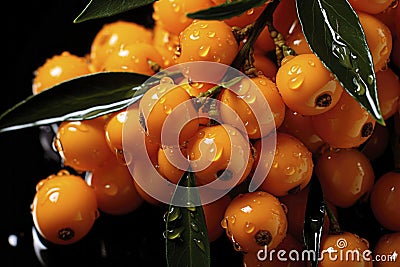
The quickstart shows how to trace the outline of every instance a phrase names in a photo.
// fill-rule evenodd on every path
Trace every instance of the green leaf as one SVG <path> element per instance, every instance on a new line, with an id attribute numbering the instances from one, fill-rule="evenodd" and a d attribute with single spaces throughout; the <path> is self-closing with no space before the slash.
<path id="1" fill-rule="evenodd" d="M 181 207 L 170 205 L 165 217 L 166 225 L 166 230 L 164 234 L 166 242 L 166 251 L 167 265 L 170 267 L 180 267 L 184 266 L 189 267 L 210 267 L 210 249 L 206 224 L 202 206 L 188 205 L 185 207 Z M 194 174 L 188 170 L 182 177 L 179 182 L 180 186 L 188 188 L 187 193 L 180 201 L 186 201 L 183 203 L 200 203 L 200 198 L 197 190 L 192 190 L 196 185 Z M 182 198 L 182 194 L 174 194 L 173 198 L 177 197 Z"/>
<path id="2" fill-rule="evenodd" d="M 306 39 L 312 50 L 321 60 L 330 71 L 334 74 L 344 87 L 348 93 L 360 103 L 375 119 L 379 123 L 384 125 L 384 121 L 379 106 L 378 101 L 375 75 L 371 53 L 367 44 L 364 32 L 357 15 L 347 0 L 296 0 L 297 13 Z"/>
<path id="3" fill-rule="evenodd" d="M 126 107 L 140 98 L 148 88 L 151 82 L 147 82 L 146 85 L 141 85 L 150 78 L 148 76 L 134 73 L 124 72 L 103 72 L 84 76 L 61 83 L 36 95 L 32 95 L 27 98 L 0 115 L 0 132 L 47 124 L 55 123 L 67 120 L 76 120 L 89 119 L 115 111 L 122 109 Z"/>
<path id="4" fill-rule="evenodd" d="M 74 23 L 78 23 L 89 20 L 112 16 L 121 13 L 143 6 L 150 4 L 157 0 L 96 0 L 91 0 L 82 12 L 75 18 Z"/>
<path id="5" fill-rule="evenodd" d="M 317 177 L 313 176 L 310 185 L 307 201 L 306 209 L 305 214 L 303 234 L 304 240 L 305 245 L 308 251 L 313 251 L 314 255 L 310 253 L 310 255 L 314 256 L 311 260 L 311 267 L 318 267 L 318 260 L 320 252 L 322 234 L 325 216 L 325 203 L 323 194 L 321 186 L 319 181 Z"/>
<path id="6" fill-rule="evenodd" d="M 211 20 L 223 20 L 231 18 L 235 16 L 238 16 L 250 9 L 256 7 L 263 5 L 267 0 L 237 0 L 239 1 L 227 2 L 217 6 L 187 14 L 187 17 L 194 19 Z"/>

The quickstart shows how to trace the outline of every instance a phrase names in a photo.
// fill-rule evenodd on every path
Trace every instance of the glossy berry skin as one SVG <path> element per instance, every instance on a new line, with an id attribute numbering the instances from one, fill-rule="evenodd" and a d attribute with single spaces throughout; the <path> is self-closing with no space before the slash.
<path id="1" fill-rule="evenodd" d="M 387 172 L 380 177 L 376 182 L 373 188 L 371 193 L 370 202 L 371 208 L 375 217 L 380 224 L 384 227 L 390 230 L 395 231 L 400 231 L 400 214 L 398 210 L 398 204 L 400 201 L 400 174 L 396 172 Z"/>
<path id="2" fill-rule="evenodd" d="M 79 121 L 66 121 L 61 123 L 58 129 L 54 143 L 54 145 L 61 157 L 65 166 L 71 167 L 80 172 L 93 170 L 99 166 L 108 158 L 111 153 L 104 134 L 104 126 L 105 124 L 101 117 L 96 119 Z"/>
<path id="3" fill-rule="evenodd" d="M 331 234 L 323 237 L 321 243 L 321 251 L 325 251 L 323 258 L 317 266 L 322 267 L 344 266 L 349 267 L 373 267 L 372 256 L 368 252 L 364 252 L 369 250 L 369 242 L 355 234 L 350 232 L 344 232 L 339 234 Z M 332 251 L 330 256 L 327 251 L 330 247 Z M 358 254 L 359 258 L 356 258 Z M 339 255 L 343 255 L 342 257 Z"/>
<path id="4" fill-rule="evenodd" d="M 83 57 L 72 54 L 68 51 L 64 51 L 63 53 L 59 54 L 47 59 L 44 64 L 39 67 L 35 72 L 32 87 L 33 94 L 37 94 L 49 88 L 67 80 L 80 76 L 85 75 L 90 73 L 88 61 Z"/>
<path id="5" fill-rule="evenodd" d="M 93 72 L 101 71 L 103 68 L 103 64 L 106 59 L 114 50 L 118 50 L 123 45 L 131 44 L 136 43 L 145 43 L 152 44 L 152 35 L 151 31 L 141 25 L 133 22 L 120 20 L 105 24 L 103 26 L 97 33 L 94 38 L 91 45 L 90 56 L 91 67 Z"/>
<path id="6" fill-rule="evenodd" d="M 380 13 L 384 11 L 391 5 L 392 1 L 393 0 L 348 0 L 351 5 L 355 10 L 371 14 L 376 14 Z"/>
<path id="7" fill-rule="evenodd" d="M 247 139 L 236 129 L 229 125 L 223 124 L 201 128 L 187 144 L 187 154 L 191 162 L 191 166 L 195 173 L 196 180 L 198 185 L 204 185 L 216 181 L 211 187 L 222 189 L 233 188 L 236 184 L 240 184 L 249 174 L 253 165 L 254 160 L 250 150 L 250 146 Z"/>
<path id="8" fill-rule="evenodd" d="M 290 48 L 294 50 L 296 54 L 308 54 L 313 53 L 311 49 L 306 40 L 299 21 L 297 19 L 294 23 L 294 25 L 286 39 L 286 43 Z"/>
<path id="9" fill-rule="evenodd" d="M 237 125 L 237 117 L 239 117 L 245 128 L 246 132 L 250 139 L 257 139 L 268 135 L 275 127 L 279 127 L 283 123 L 285 112 L 285 105 L 276 87 L 275 83 L 268 78 L 262 75 L 250 79 L 255 85 L 251 86 L 243 81 L 241 89 L 237 90 L 223 89 L 218 99 L 222 102 L 220 108 L 220 114 L 223 121 L 228 124 L 233 125 L 240 129 Z M 267 112 L 264 105 L 266 100 L 272 114 L 264 114 Z M 271 121 L 267 119 L 263 121 L 260 119 L 260 115 L 256 116 L 255 114 L 262 114 L 263 117 L 270 117 Z M 272 118 L 274 121 L 272 124 Z"/>
<path id="10" fill-rule="evenodd" d="M 162 130 L 164 135 L 173 141 L 175 137 L 179 136 L 179 145 L 191 138 L 197 130 L 199 125 L 198 117 L 198 113 L 193 104 L 191 97 L 183 86 L 177 86 L 173 84 L 172 80 L 162 80 L 159 85 L 149 89 L 143 96 L 139 104 L 139 114 L 141 123 L 144 131 L 150 137 L 157 143 L 161 144 L 161 138 Z M 164 124 L 171 113 L 168 124 L 164 128 Z M 164 142 L 163 145 L 178 145 L 173 143 L 168 143 Z M 172 111 L 178 106 L 180 106 L 178 111 Z M 189 121 L 185 118 L 193 118 Z"/>
<path id="11" fill-rule="evenodd" d="M 107 214 L 114 215 L 123 215 L 132 212 L 141 206 L 143 200 L 138 193 L 134 184 L 134 180 L 129 171 L 126 165 L 124 165 L 114 158 L 110 158 L 104 165 L 96 169 L 91 173 L 91 177 L 88 183 L 93 187 L 95 192 L 99 210 Z"/>
<path id="12" fill-rule="evenodd" d="M 179 44 L 179 40 L 178 35 L 173 34 L 170 32 L 164 29 L 160 24 L 156 24 L 154 27 L 153 32 L 153 43 L 152 43 L 154 47 L 162 57 L 162 61 L 163 60 L 161 65 L 165 68 L 166 68 L 173 65 L 175 61 L 174 60 L 175 52 Z"/>
<path id="13" fill-rule="evenodd" d="M 213 242 L 220 238 L 224 233 L 224 229 L 221 225 L 221 222 L 224 217 L 225 211 L 227 207 L 231 201 L 230 195 L 224 195 L 224 196 L 214 201 L 202 206 L 205 218 L 208 234 L 208 238 L 209 242 Z"/>
<path id="14" fill-rule="evenodd" d="M 236 250 L 246 253 L 250 252 L 255 253 L 262 249 L 267 245 L 269 249 L 274 249 L 282 242 L 286 235 L 287 229 L 287 220 L 285 211 L 280 202 L 275 196 L 263 191 L 255 191 L 238 195 L 231 202 L 226 209 L 224 218 L 221 224 L 225 229 L 228 237 Z"/>
<path id="15" fill-rule="evenodd" d="M 281 132 L 289 134 L 297 138 L 307 147 L 309 151 L 313 153 L 317 153 L 325 143 L 318 135 L 314 129 L 312 125 L 312 121 L 311 116 L 305 116 L 289 109 L 290 108 L 286 108 L 285 118 L 282 124 L 278 130 Z"/>
<path id="16" fill-rule="evenodd" d="M 260 76 L 264 75 L 265 76 L 273 81 L 275 80 L 275 78 L 277 71 L 277 66 L 275 62 L 266 56 L 259 50 L 255 50 L 254 53 L 254 66 L 259 74 L 260 74 Z"/>
<path id="17" fill-rule="evenodd" d="M 130 44 L 124 45 L 119 48 L 112 51 L 105 60 L 103 64 L 102 71 L 127 72 L 133 72 L 141 74 L 150 75 L 156 74 L 151 64 L 157 64 L 162 67 L 163 62 L 161 54 L 156 50 L 152 44 L 144 43 L 134 43 Z"/>
<path id="18" fill-rule="evenodd" d="M 394 258 L 396 254 L 400 251 L 400 232 L 393 232 L 382 235 L 377 242 L 373 250 L 374 258 L 376 260 L 374 263 L 374 267 L 394 267 L 398 266 L 398 256 Z"/>
<path id="19" fill-rule="evenodd" d="M 390 117 L 395 114 L 397 109 L 400 96 L 400 82 L 398 76 L 392 69 L 388 68 L 381 71 L 376 72 L 376 78 L 378 94 L 379 104 L 383 118 L 386 120 Z"/>
<path id="20" fill-rule="evenodd" d="M 171 33 L 175 35 L 179 35 L 184 29 L 191 24 L 193 20 L 185 15 L 189 13 L 208 8 L 214 5 L 210 0 L 200 0 L 196 1 L 180 0 L 160 0 L 154 2 L 153 6 L 154 10 L 153 14 L 153 18 L 157 24 L 161 26 L 166 30 Z"/>
<path id="21" fill-rule="evenodd" d="M 158 168 L 157 169 L 160 174 L 171 182 L 177 185 L 180 179 L 184 174 L 187 169 L 182 169 L 178 166 L 181 166 L 186 163 L 184 161 L 182 165 L 181 164 L 177 165 L 177 161 L 179 160 L 178 155 L 176 155 L 176 153 L 180 153 L 182 151 L 175 149 L 171 149 L 167 147 L 160 147 L 158 151 L 158 159 L 157 164 Z M 185 165 L 188 166 L 188 164 Z"/>
<path id="22" fill-rule="evenodd" d="M 320 115 L 312 116 L 312 125 L 317 134 L 321 137 L 321 139 L 333 147 L 338 148 L 352 148 L 357 147 L 364 143 L 371 136 L 376 122 L 368 112 L 354 99 L 346 92 L 344 92 L 339 101 L 332 109 Z"/>
<path id="23" fill-rule="evenodd" d="M 331 109 L 335 106 L 343 92 L 343 88 L 333 75 L 314 54 L 301 54 L 290 57 L 286 57 L 281 66 L 277 71 L 276 80 L 277 87 L 286 105 L 292 110 L 304 115 L 315 115 L 324 113 Z"/>
<path id="24" fill-rule="evenodd" d="M 271 152 L 262 150 L 263 156 L 268 160 L 260 162 L 259 160 L 261 155 L 258 152 L 254 166 L 259 163 L 261 168 L 265 168 L 265 172 L 267 175 L 259 188 L 276 196 L 283 196 L 296 191 L 301 190 L 307 186 L 312 176 L 314 165 L 311 152 L 307 149 L 303 143 L 296 138 L 288 134 L 278 132 L 276 136 L 276 148 L 274 156 L 273 156 L 271 169 L 267 172 L 272 157 Z M 258 139 L 254 145 L 256 151 L 259 151 L 260 142 Z"/>
<path id="25" fill-rule="evenodd" d="M 220 63 L 228 65 L 232 63 L 239 50 L 238 44 L 233 34 L 231 27 L 222 21 L 212 20 L 194 20 L 191 24 L 184 29 L 179 35 L 179 47 L 180 51 L 177 55 L 176 62 L 181 63 L 193 61 L 207 61 Z"/>
<path id="26" fill-rule="evenodd" d="M 235 16 L 231 18 L 224 20 L 229 26 L 242 28 L 254 22 L 260 14 L 261 14 L 268 4 L 266 3 L 262 5 L 254 8 L 250 9 L 238 16 Z"/>
<path id="27" fill-rule="evenodd" d="M 78 242 L 87 235 L 92 228 L 98 215 L 96 195 L 93 189 L 86 183 L 82 177 L 69 174 L 67 171 L 61 171 L 56 175 L 51 175 L 38 183 L 32 205 L 32 213 L 34 224 L 39 233 L 47 240 L 55 244 L 66 245 Z"/>
<path id="28" fill-rule="evenodd" d="M 380 20 L 376 18 L 372 15 L 362 12 L 357 12 L 361 25 L 365 33 L 367 43 L 369 48 L 371 52 L 374 65 L 375 72 L 386 68 L 392 49 L 392 34 L 388 26 L 387 26 Z"/>
<path id="29" fill-rule="evenodd" d="M 315 166 L 315 173 L 320 182 L 325 198 L 334 205 L 338 207 L 347 208 L 355 204 L 371 192 L 375 178 L 374 171 L 370 162 L 366 156 L 356 149 L 338 149 L 327 151 L 318 157 Z"/>

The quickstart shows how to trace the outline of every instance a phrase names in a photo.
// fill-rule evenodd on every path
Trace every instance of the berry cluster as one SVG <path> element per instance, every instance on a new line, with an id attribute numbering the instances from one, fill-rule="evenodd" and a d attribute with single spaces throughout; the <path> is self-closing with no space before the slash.
<path id="1" fill-rule="evenodd" d="M 327 205 L 332 213 L 327 214 L 322 249 L 338 246 L 337 239 L 346 239 L 349 245 L 346 249 L 371 250 L 366 240 L 349 231 L 332 232 L 332 219 L 339 216 L 337 209 L 347 209 L 362 202 L 368 204 L 380 226 L 388 231 L 373 248 L 376 255 L 400 250 L 400 213 L 398 209 L 400 198 L 400 174 L 392 168 L 377 176 L 372 162 L 384 153 L 389 138 L 385 127 L 377 124 L 370 114 L 351 96 L 308 46 L 298 20 L 293 0 L 282 0 L 274 14 L 274 27 L 284 38 L 285 44 L 296 53 L 284 57 L 277 65 L 273 56 L 277 41 L 266 27 L 254 44 L 251 61 L 239 69 L 247 78 L 227 87 L 197 81 L 195 71 L 178 81 L 167 77 L 146 92 L 141 99 L 126 110 L 117 111 L 89 120 L 60 122 L 54 141 L 54 147 L 62 159 L 64 170 L 39 182 L 32 206 L 35 227 L 44 238 L 56 244 L 69 244 L 77 242 L 87 234 L 100 214 L 120 215 L 133 212 L 145 201 L 153 205 L 165 205 L 148 190 L 141 187 L 139 181 L 148 177 L 149 167 L 144 161 L 149 159 L 151 166 L 162 178 L 176 185 L 189 166 L 193 171 L 198 186 L 208 186 L 219 180 L 214 189 L 235 191 L 203 206 L 210 242 L 227 237 L 235 249 L 243 254 L 243 266 L 306 266 L 306 262 L 259 261 L 258 252 L 266 246 L 270 249 L 303 250 L 303 225 L 310 180 L 315 177 L 321 184 Z M 187 17 L 187 13 L 211 7 L 226 2 L 214 0 L 160 0 L 153 3 L 154 28 L 148 28 L 133 22 L 119 20 L 105 25 L 95 34 L 89 54 L 81 57 L 66 51 L 49 59 L 36 70 L 33 82 L 33 94 L 38 94 L 61 82 L 87 74 L 101 72 L 133 72 L 151 76 L 171 67 L 190 62 L 203 61 L 231 65 L 246 40 L 244 29 L 255 21 L 268 4 L 254 8 L 239 16 L 222 21 L 212 20 L 194 20 Z M 399 8 L 390 1 L 354 1 L 349 1 L 359 16 L 374 62 L 380 107 L 384 120 L 398 119 L 400 84 L 395 68 L 399 68 L 400 42 Z M 246 186 L 254 173 L 265 174 L 255 192 L 248 192 Z M 176 144 L 172 145 L 164 140 L 164 131 L 174 135 Z M 349 262 L 344 266 L 372 266 L 371 262 Z M 273 151 L 263 148 L 264 142 L 276 142 Z M 336 263 L 325 257 L 319 266 L 330 266 Z M 268 110 L 257 101 L 255 94 L 267 102 Z M 211 73 L 214 79 L 221 79 L 224 73 Z M 381 262 L 373 266 L 394 266 Z M 164 127 L 173 115 L 173 122 Z M 74 173 L 68 172 L 65 167 L 73 169 Z"/>

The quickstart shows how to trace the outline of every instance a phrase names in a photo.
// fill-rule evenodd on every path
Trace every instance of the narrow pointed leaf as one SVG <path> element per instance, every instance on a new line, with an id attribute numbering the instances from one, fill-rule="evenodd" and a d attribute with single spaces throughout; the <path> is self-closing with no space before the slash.
<path id="1" fill-rule="evenodd" d="M 384 121 L 379 107 L 376 86 L 376 80 L 371 53 L 367 44 L 364 32 L 360 23 L 357 15 L 347 0 L 296 0 L 297 13 L 306 39 L 312 50 L 321 60 L 325 65 L 337 78 L 349 94 L 359 102 L 375 119 L 379 123 L 384 125 Z"/>
<path id="2" fill-rule="evenodd" d="M 36 95 L 31 95 L 2 114 L 0 116 L 0 132 L 14 130 L 29 127 L 49 124 L 69 120 L 79 120 L 92 118 L 125 108 L 126 107 L 139 99 L 149 87 L 150 83 L 146 82 L 146 86 L 141 85 L 150 78 L 146 75 L 124 72 L 104 72 L 84 76 L 61 83 Z"/>
<path id="3" fill-rule="evenodd" d="M 325 203 L 323 194 L 321 186 L 317 177 L 313 177 L 311 181 L 308 195 L 305 216 L 303 233 L 304 241 L 307 250 L 313 252 L 312 256 L 315 256 L 311 260 L 311 267 L 318 267 L 318 260 L 320 252 L 322 234 L 325 215 Z"/>
<path id="4" fill-rule="evenodd" d="M 231 18 L 235 16 L 238 16 L 250 9 L 256 7 L 263 5 L 267 0 L 239 0 L 237 1 L 229 2 L 216 6 L 206 9 L 187 14 L 187 17 L 194 19 L 211 20 L 223 20 Z"/>
<path id="5" fill-rule="evenodd" d="M 165 217 L 166 225 L 166 230 L 164 234 L 166 241 L 166 255 L 168 267 L 210 267 L 210 249 L 206 224 L 202 206 L 195 206 L 181 207 L 170 205 Z M 189 171 L 184 174 L 180 180 L 179 185 L 188 188 L 196 186 L 195 178 L 193 173 Z M 188 194 L 184 198 L 186 199 L 179 199 L 179 201 L 194 201 L 200 204 L 200 198 L 197 190 L 187 190 Z M 182 198 L 182 194 L 175 194 L 173 198 L 177 197 Z"/>
<path id="6" fill-rule="evenodd" d="M 89 20 L 112 16 L 121 13 L 143 6 L 150 4 L 157 0 L 91 0 L 82 12 L 75 18 L 74 22 L 78 23 Z"/>

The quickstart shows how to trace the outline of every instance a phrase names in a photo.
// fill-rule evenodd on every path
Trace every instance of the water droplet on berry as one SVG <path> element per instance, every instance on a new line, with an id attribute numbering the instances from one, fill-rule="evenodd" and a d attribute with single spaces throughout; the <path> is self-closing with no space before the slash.
<path id="1" fill-rule="evenodd" d="M 202 57 L 206 57 L 209 53 L 211 47 L 209 46 L 202 46 L 204 45 L 200 46 L 199 51 L 199 56 Z"/>

